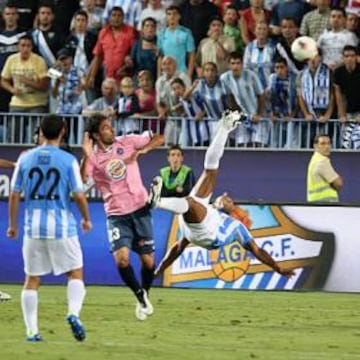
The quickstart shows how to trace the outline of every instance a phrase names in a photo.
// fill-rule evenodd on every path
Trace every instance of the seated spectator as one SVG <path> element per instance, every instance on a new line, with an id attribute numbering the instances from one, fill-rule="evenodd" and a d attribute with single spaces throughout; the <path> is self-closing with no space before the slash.
<path id="1" fill-rule="evenodd" d="M 118 102 L 117 117 L 118 121 L 118 125 L 117 129 L 119 135 L 123 135 L 140 132 L 139 124 L 139 120 L 135 120 L 133 117 L 134 114 L 140 112 L 140 107 L 138 98 L 135 93 L 135 89 L 133 81 L 130 77 L 125 77 L 121 80 L 120 87 L 120 96 Z"/>
<path id="2" fill-rule="evenodd" d="M 224 35 L 223 30 L 223 22 L 220 17 L 216 17 L 211 20 L 209 27 L 208 37 L 203 39 L 200 43 L 198 48 L 197 55 L 198 73 L 201 77 L 201 68 L 204 64 L 208 62 L 212 62 L 216 64 L 218 69 L 219 75 L 228 70 L 228 55 L 235 50 L 235 43 L 233 38 Z"/>
<path id="3" fill-rule="evenodd" d="M 102 97 L 99 98 L 82 110 L 82 115 L 89 117 L 99 113 L 109 117 L 114 117 L 117 111 L 118 107 L 118 103 L 119 97 L 118 92 L 118 88 L 117 84 L 115 80 L 111 78 L 105 78 L 102 83 L 101 87 Z"/>
<path id="4" fill-rule="evenodd" d="M 270 24 L 271 12 L 265 9 L 264 8 L 264 0 L 250 0 L 251 7 L 241 12 L 240 22 L 240 26 L 242 37 L 243 43 L 246 45 L 252 41 L 256 39 L 255 30 L 256 24 L 260 22 L 264 22 Z"/>
<path id="5" fill-rule="evenodd" d="M 258 75 L 261 82 L 264 88 L 266 88 L 268 84 L 269 77 L 272 72 L 274 67 L 273 60 L 275 52 L 275 47 L 272 41 L 268 38 L 269 33 L 269 29 L 268 25 L 264 22 L 258 22 L 255 28 L 255 32 L 256 38 L 247 45 L 245 51 L 243 61 L 244 69 L 249 69 L 253 71 Z"/>
<path id="6" fill-rule="evenodd" d="M 183 164 L 184 160 L 184 155 L 183 151 L 181 147 L 177 145 L 172 145 L 167 152 L 167 160 L 169 165 L 164 167 L 160 169 L 160 175 L 163 181 L 163 186 L 161 192 L 161 197 L 184 197 L 188 195 L 195 184 L 195 177 L 193 171 L 190 167 Z"/>
<path id="7" fill-rule="evenodd" d="M 171 81 L 171 85 L 177 104 L 173 104 L 172 110 L 175 111 L 178 107 L 182 108 L 187 119 L 182 124 L 181 134 L 180 136 L 181 140 L 180 143 L 193 146 L 209 146 L 209 129 L 207 121 L 203 119 L 205 114 L 204 110 L 199 103 L 198 104 L 192 95 L 186 96 L 186 87 L 184 81 L 178 77 Z"/>
<path id="8" fill-rule="evenodd" d="M 125 58 L 125 62 L 133 71 L 135 78 L 140 71 L 147 70 L 149 71 L 155 80 L 157 76 L 157 60 L 159 55 L 159 51 L 156 45 L 156 21 L 152 18 L 147 18 L 142 21 L 141 34 L 139 39 L 135 41 L 132 47 L 130 55 Z"/>
<path id="9" fill-rule="evenodd" d="M 275 72 L 270 75 L 267 89 L 265 90 L 270 101 L 271 109 L 270 116 L 273 123 L 272 131 L 273 135 L 272 143 L 277 147 L 281 147 L 294 148 L 300 146 L 296 136 L 297 134 L 297 123 L 291 122 L 297 113 L 296 75 L 288 70 L 287 61 L 283 58 L 275 58 Z M 280 124 L 278 120 L 281 120 Z"/>
<path id="10" fill-rule="evenodd" d="M 239 16 L 238 12 L 234 6 L 228 6 L 225 10 L 223 20 L 224 18 L 224 35 L 226 35 L 233 38 L 235 43 L 235 50 L 242 53 L 244 48 L 244 43 L 243 45 L 242 38 L 239 23 Z"/>
<path id="11" fill-rule="evenodd" d="M 157 31 L 161 31 L 166 28 L 167 23 L 166 18 L 166 7 L 162 4 L 161 0 L 149 0 L 146 8 L 142 10 L 142 12 L 140 16 L 140 20 L 138 26 L 138 30 L 141 30 L 143 26 L 142 25 L 143 21 L 147 18 L 152 18 L 156 21 L 156 25 Z"/>

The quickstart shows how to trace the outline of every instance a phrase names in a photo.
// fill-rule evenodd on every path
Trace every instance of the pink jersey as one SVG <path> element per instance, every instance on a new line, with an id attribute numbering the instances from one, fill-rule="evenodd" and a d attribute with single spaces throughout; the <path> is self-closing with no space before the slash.
<path id="1" fill-rule="evenodd" d="M 103 197 L 105 210 L 107 216 L 114 215 L 123 215 L 131 213 L 145 206 L 148 196 L 147 191 L 143 185 L 137 160 L 129 163 L 125 162 L 133 153 L 147 145 L 151 139 L 151 133 L 147 131 L 140 135 L 129 135 L 116 137 L 112 146 L 105 152 L 97 148 L 94 151 L 88 159 L 86 170 L 89 177 L 93 179 L 97 188 L 101 191 Z"/>

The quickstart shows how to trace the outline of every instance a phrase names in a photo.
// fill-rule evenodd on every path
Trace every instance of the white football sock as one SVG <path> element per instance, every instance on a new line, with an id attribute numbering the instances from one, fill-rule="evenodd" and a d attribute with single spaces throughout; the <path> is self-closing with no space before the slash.
<path id="1" fill-rule="evenodd" d="M 217 132 L 207 150 L 205 155 L 204 166 L 205 170 L 214 170 L 219 168 L 219 164 L 220 160 L 223 155 L 226 142 L 227 142 L 228 138 L 229 131 L 222 127 L 223 126 L 218 126 Z"/>
<path id="2" fill-rule="evenodd" d="M 79 317 L 83 304 L 86 293 L 85 287 L 83 281 L 79 279 L 73 279 L 68 281 L 67 289 L 68 309 L 68 314 L 70 315 L 74 315 Z"/>
<path id="3" fill-rule="evenodd" d="M 21 305 L 23 314 L 24 324 L 25 322 L 27 336 L 32 336 L 38 334 L 38 291 L 29 289 L 23 289 L 21 295 Z"/>
<path id="4" fill-rule="evenodd" d="M 187 212 L 189 210 L 189 206 L 188 202 L 185 198 L 181 198 L 171 197 L 169 198 L 161 198 L 159 202 L 156 207 L 164 210 L 168 210 L 175 213 L 179 214 L 183 214 Z"/>

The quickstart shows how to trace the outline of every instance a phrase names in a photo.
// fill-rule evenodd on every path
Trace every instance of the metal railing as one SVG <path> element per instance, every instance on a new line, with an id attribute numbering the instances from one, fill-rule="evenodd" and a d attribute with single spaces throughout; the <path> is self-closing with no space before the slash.
<path id="1" fill-rule="evenodd" d="M 302 119 L 293 119 L 287 122 L 279 120 L 274 123 L 267 119 L 263 119 L 261 123 L 267 131 L 265 139 L 262 143 L 250 142 L 246 144 L 240 144 L 235 130 L 230 136 L 227 145 L 228 148 L 238 148 L 249 147 L 259 148 L 292 150 L 297 149 L 311 149 L 313 139 L 316 134 L 325 133 L 331 135 L 333 149 L 342 149 L 342 140 L 341 125 L 337 119 L 331 119 L 327 123 L 309 122 Z M 149 129 L 156 133 L 165 133 L 165 146 L 176 143 L 180 145 L 184 148 L 189 148 L 201 146 L 207 146 L 209 141 L 199 141 L 195 142 L 191 137 L 189 130 L 189 125 L 194 126 L 198 124 L 195 120 L 181 117 L 170 117 L 165 120 L 161 120 L 156 117 L 148 117 L 141 119 L 130 118 L 123 120 L 113 119 L 113 124 L 117 134 L 121 134 L 140 133 Z M 28 145 L 32 144 L 32 136 L 36 127 L 39 125 L 41 117 L 45 114 L 11 113 L 0 113 L 0 144 L 15 145 Z M 63 117 L 67 123 L 68 127 L 68 144 L 73 147 L 81 146 L 84 130 L 89 119 L 80 115 L 64 115 Z M 208 119 L 203 120 L 208 124 L 215 125 L 216 120 Z M 209 126 L 214 129 L 210 135 L 210 141 L 216 130 L 216 126 Z"/>

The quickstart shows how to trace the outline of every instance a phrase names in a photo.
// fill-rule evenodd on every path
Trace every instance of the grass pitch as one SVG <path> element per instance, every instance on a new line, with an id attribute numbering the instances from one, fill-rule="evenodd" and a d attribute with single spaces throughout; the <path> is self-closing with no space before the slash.
<path id="1" fill-rule="evenodd" d="M 110 359 L 139 360 L 206 359 L 210 360 L 265 359 L 287 360 L 298 359 L 314 360 L 323 359 L 360 359 L 360 294 L 277 292 L 258 292 L 223 290 L 153 289 L 150 296 L 156 311 L 146 322 L 138 322 L 134 315 L 134 298 L 126 288 L 89 286 L 86 301 L 81 318 L 87 330 L 87 340 L 82 344 L 73 339 L 65 319 L 66 312 L 65 287 L 53 286 L 44 286 L 40 289 L 39 298 L 40 331 L 46 342 L 41 343 L 28 343 L 24 341 L 24 331 L 20 305 L 21 286 L 1 285 L 0 289 L 9 293 L 14 297 L 10 302 L 0 303 L 0 359 L 9 360 L 71 360 L 105 360 Z"/>

